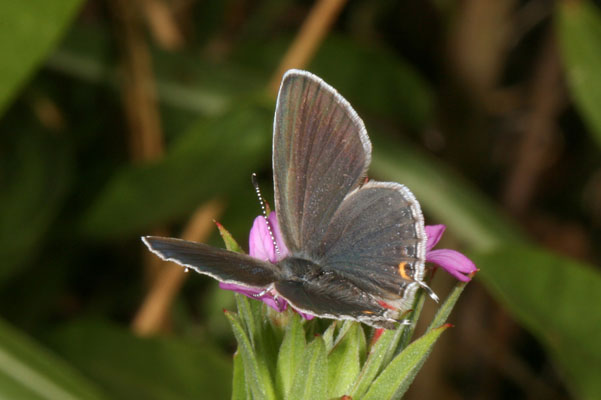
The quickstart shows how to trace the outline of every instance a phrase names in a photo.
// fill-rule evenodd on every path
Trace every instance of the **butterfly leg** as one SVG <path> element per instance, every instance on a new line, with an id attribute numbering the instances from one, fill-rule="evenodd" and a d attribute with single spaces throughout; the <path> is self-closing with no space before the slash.
<path id="1" fill-rule="evenodd" d="M 252 297 L 259 299 L 266 295 L 266 294 L 270 294 L 272 296 L 277 308 L 282 308 L 282 304 L 281 304 L 279 299 L 279 295 L 275 289 L 275 284 L 273 283 L 266 288 L 260 292 L 253 294 L 252 293 Z"/>
<path id="2" fill-rule="evenodd" d="M 273 291 L 274 287 L 274 284 L 272 283 L 266 288 L 260 292 L 251 295 L 254 297 L 259 298 L 260 298 L 269 293 Z"/>

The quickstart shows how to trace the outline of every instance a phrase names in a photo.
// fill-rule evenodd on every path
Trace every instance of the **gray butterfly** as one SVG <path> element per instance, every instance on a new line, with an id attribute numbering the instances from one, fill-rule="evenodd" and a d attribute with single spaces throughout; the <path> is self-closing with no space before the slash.
<path id="1" fill-rule="evenodd" d="M 276 210 L 282 235 L 290 254 L 275 264 L 203 244 L 176 239 L 146 236 L 143 240 L 150 250 L 163 259 L 175 262 L 224 282 L 273 293 L 289 302 L 295 309 L 318 317 L 356 320 L 378 328 L 394 329 L 403 313 L 411 308 L 417 288 L 422 287 L 435 297 L 423 281 L 425 269 L 426 239 L 423 217 L 419 204 L 409 189 L 399 183 L 370 181 L 364 183 L 371 156 L 371 144 L 362 121 L 346 100 L 320 78 L 306 71 L 290 70 L 283 77 L 276 105 L 273 142 L 273 162 Z"/>

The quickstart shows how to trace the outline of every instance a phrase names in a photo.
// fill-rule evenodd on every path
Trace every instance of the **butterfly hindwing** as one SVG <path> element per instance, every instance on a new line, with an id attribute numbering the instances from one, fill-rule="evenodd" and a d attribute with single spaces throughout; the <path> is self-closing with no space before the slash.
<path id="1" fill-rule="evenodd" d="M 371 181 L 349 194 L 337 211 L 330 224 L 318 251 L 318 262 L 325 271 L 333 271 L 374 296 L 404 311 L 411 307 L 414 292 L 419 286 L 417 282 L 423 280 L 426 237 L 421 210 L 415 198 L 407 188 L 397 183 Z"/>
<path id="2" fill-rule="evenodd" d="M 147 236 L 142 239 L 150 250 L 164 260 L 171 261 L 196 271 L 202 274 L 208 275 L 222 282 L 232 283 L 248 287 L 264 288 L 280 278 L 280 272 L 277 265 L 259 260 L 246 255 L 229 251 L 204 244 L 171 238 Z"/>
<path id="3" fill-rule="evenodd" d="M 284 280 L 275 283 L 275 290 L 298 310 L 321 317 L 337 319 L 348 319 L 360 321 L 375 327 L 390 329 L 396 327 L 398 313 L 383 307 L 370 295 L 349 282 L 332 275 L 325 275 L 311 280 Z"/>
<path id="4" fill-rule="evenodd" d="M 371 156 L 371 145 L 363 123 L 347 101 L 321 79 L 305 71 L 291 70 L 285 74 L 278 97 L 274 124 L 273 161 L 276 208 L 283 236 L 290 252 L 310 254 L 319 244 L 334 214 L 348 192 L 357 187 L 365 175 Z"/>

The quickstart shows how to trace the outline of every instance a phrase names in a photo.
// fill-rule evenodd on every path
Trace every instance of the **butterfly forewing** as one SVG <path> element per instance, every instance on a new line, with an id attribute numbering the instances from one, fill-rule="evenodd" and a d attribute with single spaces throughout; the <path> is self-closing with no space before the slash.
<path id="1" fill-rule="evenodd" d="M 244 286 L 261 288 L 267 286 L 280 278 L 279 270 L 276 265 L 256 259 L 246 255 L 233 252 L 204 244 L 172 238 L 147 236 L 142 239 L 150 250 L 164 260 L 171 261 L 192 269 L 202 274 L 208 275 L 222 282 L 238 284 Z"/>
<path id="2" fill-rule="evenodd" d="M 311 256 L 319 244 L 328 227 L 333 216 L 346 195 L 360 183 L 365 174 L 370 161 L 371 147 L 363 123 L 350 106 L 336 91 L 317 77 L 304 71 L 291 70 L 284 76 L 278 97 L 274 126 L 273 151 L 273 161 L 276 208 L 283 236 L 287 246 L 293 253 Z"/>

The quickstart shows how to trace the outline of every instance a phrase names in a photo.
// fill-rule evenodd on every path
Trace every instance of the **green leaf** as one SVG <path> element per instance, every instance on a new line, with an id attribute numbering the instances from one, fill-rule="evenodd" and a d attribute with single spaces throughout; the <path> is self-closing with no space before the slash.
<path id="1" fill-rule="evenodd" d="M 0 319 L 0 397 L 7 399 L 63 399 L 67 400 L 82 399 L 99 399 L 104 398 L 99 391 L 70 366 Z"/>
<path id="2" fill-rule="evenodd" d="M 401 353 L 397 355 L 387 367 L 382 372 L 374 382 L 365 396 L 362 400 L 400 399 L 409 387 L 425 361 L 437 339 L 448 326 L 444 326 L 428 332 L 405 348 Z"/>
<path id="3" fill-rule="evenodd" d="M 230 63 L 215 63 L 213 59 L 204 59 L 185 51 L 179 52 L 165 52 L 151 48 L 154 74 L 158 101 L 163 105 L 182 114 L 201 115 L 219 115 L 228 109 L 236 99 L 263 89 L 267 78 L 267 68 L 254 71 L 249 69 L 247 64 L 238 65 Z M 58 47 L 46 60 L 46 67 L 54 72 L 88 83 L 105 85 L 117 91 L 120 87 L 121 72 L 115 62 L 114 51 L 114 40 L 108 26 L 77 21 L 71 27 Z M 169 115 L 162 114 L 164 121 L 168 122 Z"/>
<path id="4" fill-rule="evenodd" d="M 276 372 L 276 387 L 279 398 L 287 398 L 293 383 L 294 376 L 303 358 L 306 346 L 304 329 L 301 323 L 300 317 L 297 313 L 293 313 L 287 325 L 282 343 L 279 350 Z"/>
<path id="5" fill-rule="evenodd" d="M 289 400 L 310 400 L 325 399 L 326 397 L 328 382 L 328 371 L 327 360 L 324 340 L 320 337 L 316 337 L 307 347 L 302 360 L 295 375 L 292 387 L 289 394 Z"/>
<path id="6" fill-rule="evenodd" d="M 239 318 L 245 329 L 246 334 L 251 341 L 252 346 L 256 348 L 257 346 L 256 339 L 261 334 L 262 322 L 261 324 L 262 317 L 260 314 L 261 310 L 259 309 L 260 303 L 256 300 L 254 301 L 243 295 L 235 293 L 235 296 L 238 314 Z"/>
<path id="7" fill-rule="evenodd" d="M 341 397 L 341 396 L 349 393 L 351 385 L 355 382 L 360 370 L 360 357 L 362 352 L 365 348 L 365 338 L 363 329 L 359 323 L 353 323 L 350 328 L 343 337 L 333 348 L 329 353 L 327 362 L 328 368 L 328 394 L 327 398 Z"/>
<path id="8" fill-rule="evenodd" d="M 78 321 L 58 329 L 50 334 L 50 341 L 66 357 L 104 387 L 112 399 L 129 399 L 140 398 L 152 400 L 215 398 L 229 398 L 231 391 L 231 365 L 227 356 L 216 351 L 212 345 L 182 339 L 162 337 L 144 338 L 137 337 L 127 330 L 103 321 Z"/>
<path id="9" fill-rule="evenodd" d="M 596 308 L 601 302 L 601 275 L 591 266 L 532 247 L 514 246 L 503 247 L 491 252 L 478 254 L 473 257 L 479 267 L 485 283 L 519 320 L 525 326 L 545 345 L 569 378 L 567 382 L 575 393 L 577 398 L 590 399 L 601 399 L 601 382 L 598 375 L 601 370 L 601 315 Z"/>
<path id="10" fill-rule="evenodd" d="M 110 181 L 86 217 L 84 229 L 88 234 L 101 237 L 139 233 L 156 225 L 187 215 L 201 203 L 215 197 L 237 192 L 244 183 L 249 181 L 250 173 L 260 165 L 261 160 L 266 160 L 271 147 L 270 143 L 272 127 L 273 111 L 256 102 L 239 104 L 224 115 L 199 122 L 177 140 L 162 160 L 152 164 L 125 168 Z"/>
<path id="11" fill-rule="evenodd" d="M 567 74 L 569 89 L 574 98 L 577 107 L 598 143 L 601 146 L 601 113 L 599 109 L 601 102 L 601 77 L 599 73 L 601 69 L 601 11 L 591 2 L 582 0 L 580 1 L 560 1 L 558 9 L 558 31 L 561 51 Z"/>
<path id="12" fill-rule="evenodd" d="M 257 354 L 239 318 L 230 312 L 226 312 L 226 316 L 230 322 L 235 337 L 238 344 L 238 351 L 242 358 L 247 384 L 250 389 L 253 399 L 257 400 L 262 399 L 276 399 L 272 381 L 268 371 L 265 366 L 260 363 L 257 358 Z"/>
<path id="13" fill-rule="evenodd" d="M 0 254 L 2 254 L 2 262 L 0 266 L 0 280 L 4 279 L 29 262 L 36 254 L 36 250 L 43 242 L 45 233 L 59 212 L 65 198 L 72 179 L 73 159 L 69 145 L 34 125 L 25 123 L 16 135 L 4 136 L 0 145 L 0 218 Z"/>
<path id="14" fill-rule="evenodd" d="M 47 54 L 56 44 L 65 29 L 70 23 L 81 3 L 81 0 L 30 0 L 26 1 L 0 1 L 0 52 L 3 56 L 0 65 L 0 116 L 4 111 L 6 107 Z"/>
<path id="15" fill-rule="evenodd" d="M 526 241 L 518 228 L 501 215 L 494 204 L 473 186 L 449 170 L 445 165 L 431 157 L 427 156 L 412 146 L 387 139 L 380 135 L 371 135 L 374 147 L 370 174 L 381 180 L 399 182 L 407 186 L 416 196 L 427 213 L 436 219 L 444 222 L 457 237 L 464 240 L 477 249 L 489 249 L 504 242 Z"/>
<path id="16" fill-rule="evenodd" d="M 244 371 L 244 366 L 242 358 L 239 352 L 236 352 L 233 357 L 233 367 L 232 390 L 232 400 L 250 400 L 251 398 L 250 392 L 248 390 L 247 383 Z"/>

